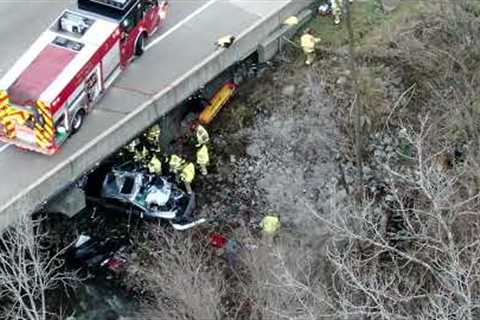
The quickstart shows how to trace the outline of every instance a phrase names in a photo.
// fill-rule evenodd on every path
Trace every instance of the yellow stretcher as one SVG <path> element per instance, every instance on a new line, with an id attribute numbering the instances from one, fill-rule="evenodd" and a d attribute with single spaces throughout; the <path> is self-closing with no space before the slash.
<path id="1" fill-rule="evenodd" d="M 236 89 L 236 85 L 229 82 L 222 87 L 215 95 L 210 102 L 210 103 L 201 113 L 199 117 L 199 122 L 204 125 L 208 124 L 213 120 L 220 110 L 229 100 L 233 95 Z"/>

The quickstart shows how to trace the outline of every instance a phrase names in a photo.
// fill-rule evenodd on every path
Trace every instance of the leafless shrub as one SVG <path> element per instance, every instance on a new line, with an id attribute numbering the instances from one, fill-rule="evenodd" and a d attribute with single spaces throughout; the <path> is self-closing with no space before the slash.
<path id="1" fill-rule="evenodd" d="M 51 257 L 45 245 L 48 238 L 47 232 L 41 229 L 40 220 L 32 220 L 28 217 L 23 217 L 0 236 L 0 300 L 8 302 L 0 307 L 1 319 L 18 319 L 43 320 L 53 316 L 47 311 L 46 299 L 47 291 L 72 284 L 78 280 L 74 273 L 63 271 L 62 250 Z"/>
<path id="2" fill-rule="evenodd" d="M 149 255 L 149 263 L 142 266 L 134 276 L 144 279 L 145 289 L 153 295 L 151 306 L 141 312 L 142 319 L 191 319 L 195 320 L 216 319 L 222 319 L 222 310 L 221 303 L 226 289 L 221 270 L 218 265 L 208 263 L 210 252 L 208 247 L 199 240 L 194 238 L 190 235 L 186 236 L 182 233 L 167 233 L 159 227 L 155 229 Z"/>
<path id="3" fill-rule="evenodd" d="M 410 173 L 399 173 L 390 167 L 389 199 L 380 204 L 373 201 L 360 208 L 352 202 L 334 203 L 328 215 L 321 215 L 312 210 L 312 214 L 328 227 L 333 235 L 327 246 L 327 257 L 334 266 L 332 293 L 338 314 L 380 319 L 476 319 L 479 315 L 480 300 L 478 299 L 480 270 L 478 263 L 480 256 L 478 245 L 479 220 L 476 211 L 478 207 L 478 195 L 468 198 L 458 190 L 458 176 L 437 163 L 428 144 L 428 137 L 431 132 L 428 119 L 424 119 L 419 133 L 407 130 L 406 137 L 416 148 L 416 168 Z M 401 225 L 394 233 L 387 232 L 384 216 L 388 209 L 400 217 Z"/>
<path id="4" fill-rule="evenodd" d="M 318 307 L 323 306 L 319 298 L 323 298 L 321 282 L 318 281 L 322 271 L 318 268 L 316 248 L 308 248 L 304 242 L 286 234 L 276 240 L 274 244 L 257 240 L 247 231 L 243 230 L 236 237 L 256 244 L 252 245 L 244 245 L 239 254 L 239 264 L 236 270 L 239 282 L 238 287 L 238 298 L 242 303 L 234 319 L 266 320 L 271 319 L 316 319 L 318 312 Z"/>

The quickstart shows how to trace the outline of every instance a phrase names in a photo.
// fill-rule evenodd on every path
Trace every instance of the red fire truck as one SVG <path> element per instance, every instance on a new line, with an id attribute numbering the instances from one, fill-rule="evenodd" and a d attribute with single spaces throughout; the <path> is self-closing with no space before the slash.
<path id="1" fill-rule="evenodd" d="M 0 81 L 0 141 L 13 144 L 21 148 L 35 151 L 50 155 L 56 152 L 61 144 L 72 134 L 79 130 L 86 115 L 119 74 L 125 69 L 135 56 L 139 56 L 143 53 L 146 41 L 164 22 L 168 8 L 168 1 L 150 0 L 78 0 L 78 8 L 65 10 L 47 30 L 41 35 Z"/>

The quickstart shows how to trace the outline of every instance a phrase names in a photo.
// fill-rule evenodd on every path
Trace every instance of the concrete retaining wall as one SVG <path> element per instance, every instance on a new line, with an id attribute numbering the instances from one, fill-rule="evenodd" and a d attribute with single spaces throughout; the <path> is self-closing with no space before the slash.
<path id="1" fill-rule="evenodd" d="M 301 12 L 297 15 L 299 22 L 297 25 L 291 26 L 284 25 L 271 34 L 267 39 L 260 44 L 258 49 L 259 57 L 259 62 L 265 62 L 271 59 L 280 51 L 281 51 L 286 41 L 285 39 L 289 39 L 293 37 L 312 16 L 312 10 L 308 9 Z"/>
<path id="2" fill-rule="evenodd" d="M 11 203 L 0 212 L 0 228 L 10 225 L 19 214 L 29 214 L 39 209 L 52 197 L 67 186 L 71 184 L 82 175 L 123 145 L 154 123 L 193 93 L 196 89 L 207 83 L 236 62 L 241 60 L 257 50 L 258 46 L 274 32 L 282 23 L 288 17 L 296 14 L 311 4 L 313 0 L 292 0 L 279 10 L 264 18 L 238 37 L 233 46 L 225 50 L 219 50 L 190 72 L 174 82 L 170 87 L 156 94 L 152 100 L 144 104 L 105 132 L 79 150 L 49 173 L 31 189 L 29 193 L 24 194 L 15 202 Z"/>

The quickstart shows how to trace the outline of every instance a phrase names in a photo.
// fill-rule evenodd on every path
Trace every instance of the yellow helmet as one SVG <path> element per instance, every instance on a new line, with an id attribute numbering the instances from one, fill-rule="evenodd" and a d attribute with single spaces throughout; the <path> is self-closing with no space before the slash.
<path id="1" fill-rule="evenodd" d="M 196 133 L 197 145 L 198 146 L 208 143 L 209 139 L 209 135 L 207 130 L 201 125 L 198 125 L 196 129 Z"/>

